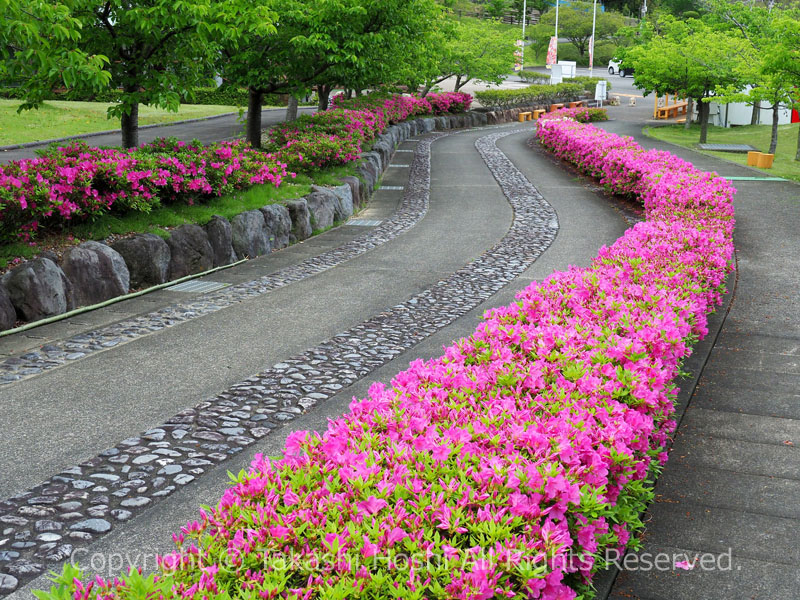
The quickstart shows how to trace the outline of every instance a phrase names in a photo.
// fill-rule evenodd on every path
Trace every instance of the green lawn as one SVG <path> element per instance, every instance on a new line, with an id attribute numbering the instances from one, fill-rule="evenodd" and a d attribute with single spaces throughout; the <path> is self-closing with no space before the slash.
<path id="1" fill-rule="evenodd" d="M 773 168 L 768 170 L 763 170 L 764 174 L 800 181 L 800 162 L 794 160 L 797 147 L 798 124 L 779 126 L 778 143 Z M 725 128 L 709 126 L 708 143 L 750 144 L 764 153 L 769 149 L 771 134 L 771 126 L 765 125 Z M 693 125 L 687 132 L 682 125 L 670 125 L 661 127 L 646 127 L 643 132 L 651 137 L 696 150 L 699 138 L 699 125 Z M 701 151 L 706 154 L 745 165 L 747 164 L 747 154 Z"/>
<path id="2" fill-rule="evenodd" d="M 88 102 L 48 101 L 37 110 L 31 110 L 20 113 L 16 112 L 20 102 L 16 100 L 0 99 L 0 145 L 7 145 L 37 141 L 119 128 L 119 121 L 106 119 L 106 110 L 111 104 Z M 187 105 L 181 106 L 177 113 L 140 105 L 139 114 L 140 125 L 166 123 L 179 120 L 203 117 L 238 111 L 237 107 L 209 105 Z"/>

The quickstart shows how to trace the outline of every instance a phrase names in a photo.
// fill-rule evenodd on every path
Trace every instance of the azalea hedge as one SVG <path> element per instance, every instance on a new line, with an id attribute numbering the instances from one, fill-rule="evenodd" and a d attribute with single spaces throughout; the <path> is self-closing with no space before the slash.
<path id="1" fill-rule="evenodd" d="M 225 142 L 204 146 L 197 142 L 186 143 L 173 140 L 158 140 L 135 149 L 95 148 L 80 142 L 48 149 L 37 158 L 14 161 L 0 167 L 0 243 L 34 239 L 40 229 L 65 229 L 75 220 L 85 220 L 110 212 L 149 211 L 162 204 L 200 202 L 258 184 L 280 185 L 287 177 L 294 177 L 296 171 L 314 171 L 358 160 L 364 143 L 372 139 L 390 123 L 421 115 L 461 112 L 469 108 L 471 96 L 460 93 L 444 93 L 424 99 L 407 96 L 363 97 L 359 109 L 341 108 L 300 118 L 290 126 L 280 125 L 267 134 L 263 150 L 255 150 L 242 141 Z"/>
<path id="2" fill-rule="evenodd" d="M 380 598 L 477 599 L 521 597 L 553 600 L 592 597 L 591 576 L 605 565 L 606 552 L 623 550 L 641 524 L 639 516 L 652 496 L 653 477 L 667 458 L 665 448 L 674 429 L 674 380 L 693 342 L 707 334 L 707 315 L 721 301 L 726 273 L 732 268 L 733 190 L 729 183 L 665 152 L 643 150 L 633 141 L 566 118 L 539 121 L 538 134 L 543 145 L 588 174 L 599 178 L 611 191 L 641 199 L 648 217 L 598 254 L 589 267 L 558 272 L 520 292 L 512 305 L 489 311 L 473 335 L 450 345 L 439 359 L 414 362 L 387 385 L 373 383 L 365 399 L 352 401 L 349 414 L 331 422 L 323 435 L 299 431 L 288 435 L 283 458 L 272 460 L 258 454 L 218 502 L 174 536 L 177 550 L 160 558 L 160 572 L 146 579 L 137 573 L 112 580 L 80 581 L 80 572 L 68 566 L 48 597 L 125 598 L 136 588 L 138 597 L 217 599 L 229 597 L 307 599 Z"/>

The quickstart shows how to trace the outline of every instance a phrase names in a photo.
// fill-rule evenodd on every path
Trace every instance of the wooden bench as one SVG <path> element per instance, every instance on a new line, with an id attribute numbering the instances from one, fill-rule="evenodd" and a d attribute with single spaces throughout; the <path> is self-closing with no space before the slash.
<path id="1" fill-rule="evenodd" d="M 656 108 L 656 119 L 666 119 L 676 117 L 680 114 L 686 115 L 688 103 L 685 101 L 662 107 Z"/>
<path id="2" fill-rule="evenodd" d="M 580 100 L 578 101 L 569 102 L 568 108 L 572 108 L 581 107 L 584 105 L 584 101 Z"/>
<path id="3" fill-rule="evenodd" d="M 562 103 L 559 103 L 555 104 L 551 104 L 550 107 L 550 112 L 554 112 L 556 110 L 560 109 L 564 107 L 564 104 Z"/>
<path id="4" fill-rule="evenodd" d="M 519 122 L 528 121 L 528 120 L 532 120 L 532 113 L 530 112 L 520 112 L 518 116 Z"/>
<path id="5" fill-rule="evenodd" d="M 541 116 L 547 112 L 543 109 L 538 109 L 533 111 L 533 118 L 534 120 L 538 120 Z"/>

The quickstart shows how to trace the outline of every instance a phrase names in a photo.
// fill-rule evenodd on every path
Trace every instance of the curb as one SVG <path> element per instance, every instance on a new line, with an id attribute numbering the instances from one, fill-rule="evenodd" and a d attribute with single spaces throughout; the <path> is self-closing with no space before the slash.
<path id="1" fill-rule="evenodd" d="M 40 146 L 46 146 L 50 144 L 78 139 L 83 139 L 119 133 L 119 129 L 107 130 L 44 140 L 4 146 L 0 146 L 0 152 L 8 151 Z M 141 130 L 206 121 L 233 116 L 237 116 L 239 112 L 229 112 L 211 116 L 180 120 L 167 123 L 153 124 L 139 126 L 138 129 Z M 285 108 L 272 108 L 270 109 L 263 109 L 268 111 L 285 110 Z M 299 107 L 298 110 L 305 108 L 314 108 L 312 107 Z"/>

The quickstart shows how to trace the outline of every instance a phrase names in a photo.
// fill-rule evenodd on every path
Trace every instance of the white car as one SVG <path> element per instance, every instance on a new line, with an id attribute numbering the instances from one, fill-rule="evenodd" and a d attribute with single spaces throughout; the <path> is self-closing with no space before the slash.
<path id="1" fill-rule="evenodd" d="M 608 64 L 608 73 L 611 75 L 618 73 L 620 77 L 625 77 L 628 75 L 633 75 L 635 69 L 628 67 L 620 67 L 620 61 L 616 59 L 611 59 Z"/>

